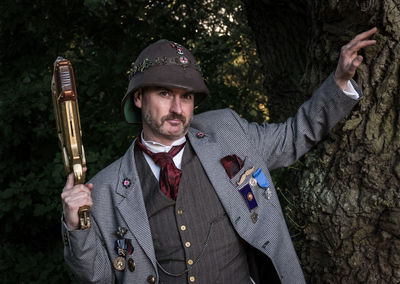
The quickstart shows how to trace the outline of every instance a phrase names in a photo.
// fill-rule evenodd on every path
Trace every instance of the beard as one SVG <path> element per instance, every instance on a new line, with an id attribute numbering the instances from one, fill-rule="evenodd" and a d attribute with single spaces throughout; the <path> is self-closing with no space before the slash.
<path id="1" fill-rule="evenodd" d="M 148 111 L 142 114 L 143 123 L 147 124 L 154 134 L 158 134 L 159 136 L 167 138 L 176 140 L 184 136 L 187 132 L 191 122 L 193 118 L 193 116 L 190 117 L 189 121 L 187 121 L 186 117 L 182 115 L 176 114 L 173 113 L 162 117 L 161 118 L 160 122 L 159 122 L 152 117 L 150 111 Z M 182 123 L 182 130 L 178 133 L 173 134 L 169 133 L 168 134 L 164 128 L 164 125 L 167 120 L 171 120 L 172 119 L 177 119 L 181 121 Z"/>

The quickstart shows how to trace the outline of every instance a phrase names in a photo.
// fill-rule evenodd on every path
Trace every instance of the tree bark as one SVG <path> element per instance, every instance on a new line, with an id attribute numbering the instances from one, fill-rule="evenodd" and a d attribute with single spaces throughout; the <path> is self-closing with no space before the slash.
<path id="1" fill-rule="evenodd" d="M 341 46 L 348 42 L 358 33 L 377 25 L 378 31 L 374 37 L 377 41 L 376 46 L 367 48 L 361 52 L 364 58 L 355 78 L 364 94 L 360 102 L 346 119 L 332 130 L 330 136 L 303 158 L 303 166 L 298 176 L 298 191 L 296 213 L 301 216 L 303 239 L 298 251 L 307 280 L 311 283 L 400 283 L 400 277 L 400 96 L 399 92 L 400 22 L 400 0 L 339 0 L 319 1 L 315 0 L 291 1 L 264 1 L 248 0 L 246 4 L 249 22 L 255 33 L 259 52 L 267 79 L 271 119 L 280 121 L 294 113 L 299 104 L 307 98 L 310 90 L 314 89 L 335 69 Z M 283 40 L 284 44 L 267 42 L 278 38 Z M 277 61 L 286 62 L 277 67 Z"/>

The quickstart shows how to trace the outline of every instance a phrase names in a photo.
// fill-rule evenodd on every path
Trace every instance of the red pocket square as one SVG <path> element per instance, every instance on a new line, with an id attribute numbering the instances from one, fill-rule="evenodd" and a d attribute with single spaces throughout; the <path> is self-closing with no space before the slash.
<path id="1" fill-rule="evenodd" d="M 222 158 L 221 161 L 229 177 L 229 178 L 233 178 L 242 168 L 244 163 L 242 159 L 234 154 L 233 155 L 229 155 Z"/>

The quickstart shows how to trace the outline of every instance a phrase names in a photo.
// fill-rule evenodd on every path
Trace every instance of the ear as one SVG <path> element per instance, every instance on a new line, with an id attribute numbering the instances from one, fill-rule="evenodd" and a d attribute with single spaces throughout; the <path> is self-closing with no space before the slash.
<path id="1" fill-rule="evenodd" d="M 134 102 L 136 107 L 140 109 L 142 108 L 142 97 L 143 99 L 142 89 L 140 89 L 136 91 L 133 95 L 133 100 Z"/>

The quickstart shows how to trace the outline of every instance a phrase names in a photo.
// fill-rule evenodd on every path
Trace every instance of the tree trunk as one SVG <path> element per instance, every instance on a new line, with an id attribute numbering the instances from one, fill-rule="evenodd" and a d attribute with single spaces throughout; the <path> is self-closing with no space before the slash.
<path id="1" fill-rule="evenodd" d="M 362 51 L 364 62 L 358 70 L 356 80 L 364 94 L 360 102 L 346 119 L 332 130 L 331 134 L 303 159 L 302 171 L 297 173 L 299 194 L 296 198 L 297 215 L 301 217 L 303 238 L 302 246 L 297 248 L 307 280 L 311 283 L 400 283 L 400 96 L 399 92 L 400 32 L 400 0 L 342 0 L 264 1 L 248 0 L 246 4 L 249 22 L 255 33 L 260 57 L 263 62 L 267 80 L 271 119 L 279 121 L 293 114 L 298 106 L 318 84 L 334 70 L 339 56 L 340 47 L 348 42 L 358 33 L 376 25 L 378 29 L 376 36 L 377 44 Z M 281 39 L 282 44 L 274 39 Z"/>

